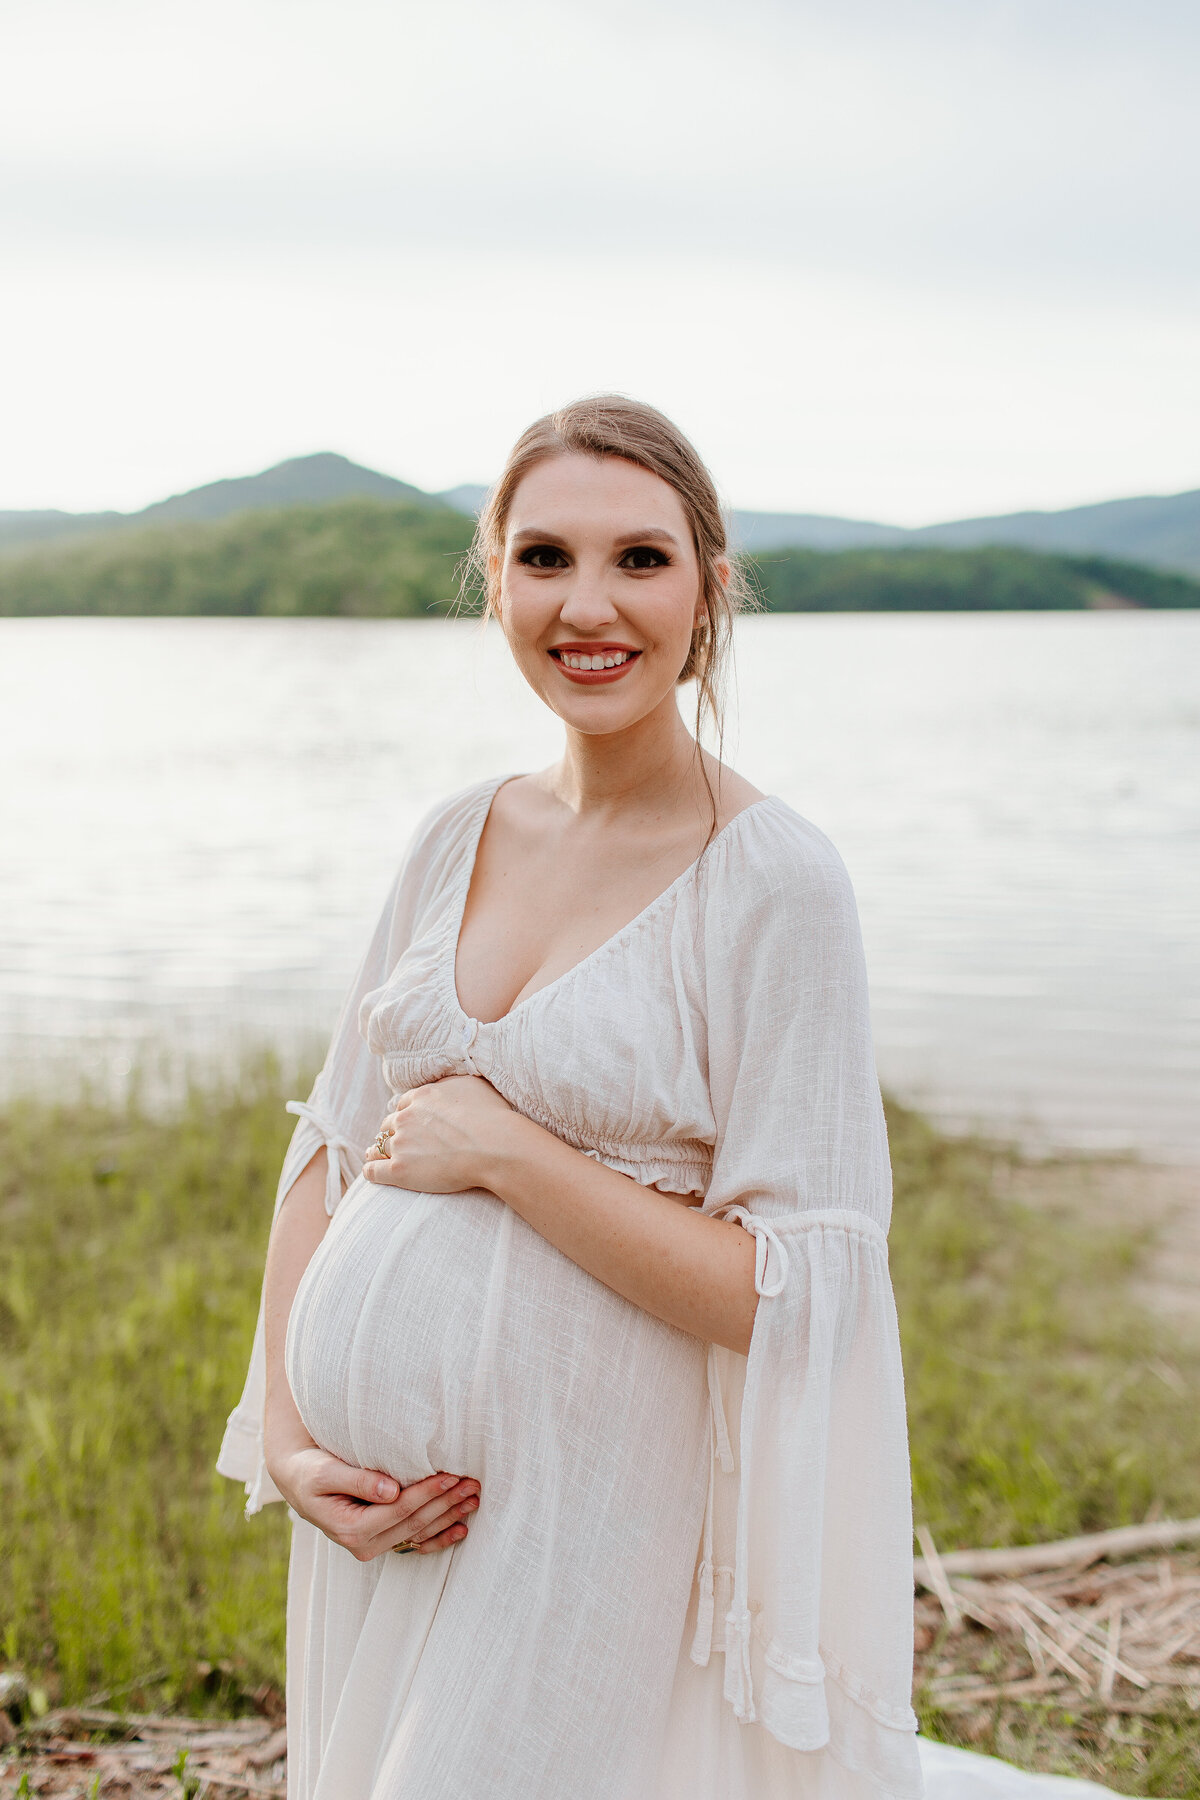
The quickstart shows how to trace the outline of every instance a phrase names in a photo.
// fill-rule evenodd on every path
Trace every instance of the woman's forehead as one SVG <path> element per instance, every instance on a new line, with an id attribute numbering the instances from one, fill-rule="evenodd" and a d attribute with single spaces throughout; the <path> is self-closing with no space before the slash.
<path id="1" fill-rule="evenodd" d="M 624 458 L 565 452 L 541 461 L 525 474 L 514 492 L 507 519 L 507 535 L 510 541 L 531 531 L 560 535 L 569 530 L 602 530 L 610 534 L 628 532 L 638 535 L 660 530 L 690 539 L 684 504 L 670 484 L 651 471 Z"/>

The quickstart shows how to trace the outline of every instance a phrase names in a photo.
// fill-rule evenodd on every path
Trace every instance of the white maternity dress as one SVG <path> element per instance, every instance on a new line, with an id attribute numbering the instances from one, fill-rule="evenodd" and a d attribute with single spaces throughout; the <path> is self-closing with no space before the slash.
<path id="1" fill-rule="evenodd" d="M 891 1172 L 872 1052 L 858 923 L 848 876 L 828 840 L 775 797 L 733 818 L 694 866 L 595 953 L 492 1024 L 468 1018 L 456 998 L 454 955 L 479 839 L 498 780 L 442 804 L 417 830 L 309 1101 L 303 1105 L 279 1186 L 282 1196 L 321 1145 L 329 1149 L 331 1225 L 300 1286 L 288 1328 L 287 1370 L 301 1413 L 317 1441 L 343 1458 L 410 1482 L 439 1468 L 480 1478 L 483 1500 L 465 1541 L 446 1554 L 357 1560 L 296 1520 L 289 1588 L 289 1795 L 300 1800 L 917 1800 L 922 1788 L 910 1694 L 912 1605 L 909 1481 L 900 1353 L 886 1257 Z M 738 1221 L 756 1237 L 759 1303 L 749 1359 L 707 1346 L 636 1308 L 577 1267 L 484 1191 L 436 1196 L 365 1183 L 360 1161 L 395 1093 L 464 1071 L 484 1075 L 515 1108 L 613 1169 Z M 250 1511 L 277 1497 L 261 1462 L 262 1320 L 244 1398 L 231 1419 L 218 1467 L 248 1484 Z"/>

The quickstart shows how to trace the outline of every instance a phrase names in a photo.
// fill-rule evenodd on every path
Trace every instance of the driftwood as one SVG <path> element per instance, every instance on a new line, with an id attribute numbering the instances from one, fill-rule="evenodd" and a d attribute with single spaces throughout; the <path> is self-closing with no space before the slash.
<path id="1" fill-rule="evenodd" d="M 1200 1711 L 1200 1557 L 1177 1548 L 1200 1540 L 1200 1520 L 1148 1524 L 1037 1546 L 940 1554 L 927 1530 L 918 1534 L 924 1555 L 914 1563 L 916 1583 L 932 1597 L 917 1602 L 918 1646 L 930 1654 L 919 1670 L 919 1691 L 925 1705 L 947 1712 L 962 1712 L 1024 1699 L 1051 1702 L 1067 1696 L 1071 1707 L 1114 1716 L 1163 1714 L 1184 1706 Z M 1176 1554 L 1147 1559 L 1144 1552 L 1176 1548 Z"/>
<path id="2" fill-rule="evenodd" d="M 1200 1540 L 1200 1518 L 1186 1521 L 1158 1521 L 1049 1543 L 1008 1548 L 955 1551 L 934 1557 L 941 1570 L 953 1575 L 1016 1575 L 1071 1565 L 1083 1569 L 1102 1559 L 1135 1555 L 1155 1548 L 1169 1548 Z M 937 1592 L 926 1543 L 928 1532 L 922 1527 L 917 1534 L 927 1555 L 913 1561 L 916 1584 Z"/>

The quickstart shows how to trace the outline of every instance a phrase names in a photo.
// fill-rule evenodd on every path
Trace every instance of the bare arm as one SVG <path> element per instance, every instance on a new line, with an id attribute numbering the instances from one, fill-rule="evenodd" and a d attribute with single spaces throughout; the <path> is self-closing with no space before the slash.
<path id="1" fill-rule="evenodd" d="M 301 1279 L 329 1224 L 324 1202 L 327 1154 L 323 1148 L 314 1156 L 286 1196 L 280 1208 L 269 1240 L 264 1287 L 264 1317 L 267 1361 L 264 1451 L 268 1469 L 277 1486 L 290 1452 L 315 1446 L 301 1420 L 284 1370 L 284 1348 L 288 1318 Z M 388 1490 L 377 1497 L 395 1498 L 397 1484 L 383 1477 Z"/>
<path id="2" fill-rule="evenodd" d="M 323 1148 L 309 1163 L 280 1205 L 269 1243 L 264 1291 L 267 1368 L 264 1450 L 268 1470 L 280 1493 L 296 1512 L 363 1561 L 407 1541 L 423 1552 L 444 1548 L 466 1535 L 465 1519 L 478 1505 L 479 1483 L 440 1473 L 404 1488 L 390 1475 L 349 1465 L 319 1447 L 302 1422 L 286 1377 L 283 1354 L 288 1320 L 299 1283 L 328 1226 L 325 1201 L 326 1153 Z"/>
<path id="3" fill-rule="evenodd" d="M 480 1077 L 453 1077 L 407 1093 L 385 1123 L 392 1131 L 390 1160 L 368 1160 L 363 1171 L 370 1179 L 423 1191 L 453 1193 L 477 1186 L 492 1192 L 576 1264 L 645 1311 L 701 1339 L 747 1353 L 758 1300 L 755 1284 L 755 1240 L 737 1223 L 714 1218 L 600 1164 L 514 1110 Z"/>
<path id="4" fill-rule="evenodd" d="M 635 1305 L 705 1341 L 714 1342 L 744 1354 L 749 1347 L 757 1303 L 754 1240 L 739 1224 L 709 1217 L 582 1154 L 526 1118 L 514 1113 L 510 1130 L 498 1135 L 483 1184 L 566 1256 Z"/>

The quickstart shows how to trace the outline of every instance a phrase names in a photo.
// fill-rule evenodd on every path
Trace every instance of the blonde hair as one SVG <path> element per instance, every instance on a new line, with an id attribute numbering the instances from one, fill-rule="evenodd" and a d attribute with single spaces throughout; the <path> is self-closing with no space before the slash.
<path id="1" fill-rule="evenodd" d="M 677 681 L 697 681 L 696 736 L 707 712 L 720 739 L 734 615 L 748 602 L 749 590 L 739 564 L 729 554 L 724 515 L 710 472 L 691 443 L 671 421 L 652 406 L 618 395 L 603 395 L 577 400 L 535 421 L 518 439 L 480 514 L 467 565 L 467 577 L 483 592 L 486 610 L 495 614 L 510 506 L 520 481 L 538 463 L 563 453 L 620 458 L 638 465 L 665 481 L 678 495 L 689 524 L 700 570 L 704 621 L 695 627 L 687 659 Z"/>

